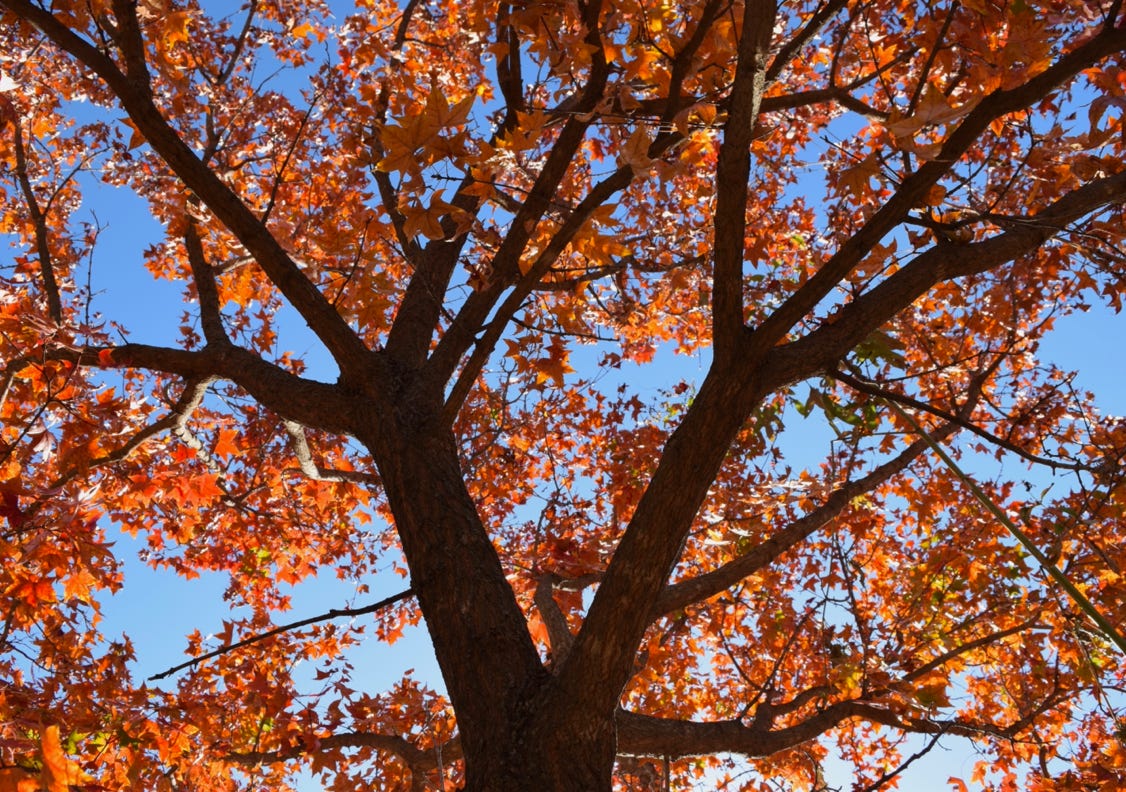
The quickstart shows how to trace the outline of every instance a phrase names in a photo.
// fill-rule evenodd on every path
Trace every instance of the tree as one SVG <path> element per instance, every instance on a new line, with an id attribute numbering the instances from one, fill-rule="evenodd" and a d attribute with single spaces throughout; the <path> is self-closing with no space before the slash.
<path id="1" fill-rule="evenodd" d="M 2 274 L 2 615 L 0 789 L 285 789 L 305 766 L 339 789 L 596 790 L 688 787 L 824 789 L 819 763 L 832 750 L 856 766 L 858 788 L 893 785 L 904 755 L 966 737 L 981 755 L 974 787 L 1110 790 L 1126 782 L 1121 656 L 928 447 L 929 437 L 981 470 L 982 487 L 1114 625 L 1126 622 L 1125 422 L 1098 413 L 1065 372 L 1037 362 L 1037 343 L 1056 318 L 1096 302 L 1121 308 L 1126 190 L 1126 19 L 1119 1 L 772 0 L 480 2 L 249 2 L 241 9 L 177 0 L 0 0 L 3 229 L 18 252 Z M 205 570 L 227 573 L 229 614 L 218 637 L 188 636 L 188 666 L 162 685 L 133 678 L 130 639 L 99 634 L 100 603 L 122 585 L 110 525 L 144 538 L 150 563 L 190 578 Z M 182 334 L 162 345 L 138 342 L 99 307 L 90 271 L 127 282 L 149 277 L 183 284 Z M 449 699 L 409 676 L 391 690 L 365 690 L 347 651 L 363 640 L 389 641 L 424 618 Z M 364 588 L 401 552 L 410 586 L 400 595 L 287 625 L 292 585 L 328 569 Z M 82 207 L 82 192 L 140 195 L 163 231 L 134 263 L 98 257 L 98 217 Z M 320 344 L 307 358 L 277 344 L 288 307 Z M 823 450 L 787 456 L 787 432 L 821 415 Z M 702 379 L 666 362 L 673 351 L 702 360 Z"/>

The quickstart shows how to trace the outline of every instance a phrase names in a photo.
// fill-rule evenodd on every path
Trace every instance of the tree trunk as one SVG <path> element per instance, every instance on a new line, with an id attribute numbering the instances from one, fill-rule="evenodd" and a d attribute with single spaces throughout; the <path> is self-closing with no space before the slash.
<path id="1" fill-rule="evenodd" d="M 543 790 L 610 790 L 615 751 L 613 713 L 585 714 L 582 701 L 562 701 L 551 695 L 553 678 L 542 663 L 496 551 L 465 485 L 453 433 L 419 416 L 419 401 L 405 400 L 414 405 L 414 416 L 395 416 L 393 411 L 375 410 L 370 432 L 361 436 L 377 462 L 411 578 L 457 718 L 466 775 L 466 789 L 484 792 Z"/>
<path id="2" fill-rule="evenodd" d="M 613 716 L 603 717 L 584 712 L 581 704 L 573 703 L 569 706 L 560 706 L 542 695 L 531 705 L 528 719 L 510 732 L 504 742 L 495 746 L 485 746 L 480 756 L 466 755 L 466 792 L 526 792 L 533 790 L 548 792 L 610 792 L 616 751 Z"/>

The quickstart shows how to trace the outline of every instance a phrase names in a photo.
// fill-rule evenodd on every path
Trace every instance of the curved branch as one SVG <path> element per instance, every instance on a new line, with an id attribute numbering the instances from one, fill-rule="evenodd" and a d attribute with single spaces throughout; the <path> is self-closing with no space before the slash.
<path id="1" fill-rule="evenodd" d="M 246 647 L 273 637 L 280 634 L 313 624 L 338 618 L 355 617 L 372 613 L 413 596 L 414 592 L 411 587 L 372 604 L 357 608 L 334 608 L 322 614 L 285 624 L 264 632 L 259 633 L 194 658 L 147 678 L 151 681 L 162 679 L 178 672 L 195 666 L 205 661 Z"/>
<path id="2" fill-rule="evenodd" d="M 103 455 L 84 462 L 81 466 L 71 468 L 64 471 L 45 488 L 46 493 L 56 491 L 70 482 L 81 473 L 124 460 L 147 441 L 166 431 L 170 431 L 192 448 L 203 455 L 205 463 L 210 467 L 214 462 L 207 451 L 186 428 L 186 422 L 201 402 L 211 381 L 211 378 L 199 378 L 186 381 L 183 391 L 167 415 L 138 430 L 118 448 Z M 41 499 L 24 508 L 24 515 L 29 518 L 49 502 Z"/>
<path id="3" fill-rule="evenodd" d="M 736 720 L 713 722 L 675 720 L 619 710 L 616 718 L 619 753 L 627 755 L 679 757 L 723 753 L 737 753 L 751 758 L 768 756 L 808 742 L 851 719 L 862 719 L 906 732 L 925 734 L 948 734 L 974 738 L 985 736 L 1011 738 L 1027 725 L 1025 718 L 1007 726 L 954 719 L 932 719 L 903 716 L 886 706 L 859 700 L 847 700 L 828 705 L 800 722 L 777 730 L 759 729 Z"/>
<path id="4" fill-rule="evenodd" d="M 313 480 L 331 482 L 344 482 L 367 486 L 375 486 L 379 483 L 376 477 L 359 471 L 330 469 L 321 467 L 316 464 L 305 434 L 305 427 L 296 422 L 285 420 L 284 427 L 291 440 L 291 446 L 297 459 L 299 468 L 304 475 Z"/>

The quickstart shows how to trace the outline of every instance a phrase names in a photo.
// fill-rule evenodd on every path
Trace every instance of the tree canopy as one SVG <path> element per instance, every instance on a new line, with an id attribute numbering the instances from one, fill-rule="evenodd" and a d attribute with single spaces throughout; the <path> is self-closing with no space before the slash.
<path id="1" fill-rule="evenodd" d="M 915 753 L 959 740 L 975 749 L 978 763 L 952 788 L 1111 790 L 1126 786 L 1123 656 L 1048 573 L 1060 571 L 1111 625 L 1126 623 L 1126 427 L 1036 352 L 1057 318 L 1095 304 L 1119 311 L 1126 282 L 1126 16 L 1120 0 L 362 0 L 250 0 L 241 6 L 193 0 L 0 0 L 0 229 L 8 244 L 0 285 L 0 791 L 291 789 L 304 770 L 336 790 L 823 789 L 826 756 L 853 764 L 857 789 L 891 788 Z M 131 636 L 101 633 L 100 614 L 108 596 L 145 598 L 122 574 L 120 531 L 139 538 L 146 563 L 186 578 L 217 571 L 229 580 L 223 602 L 203 605 L 182 666 L 158 680 L 140 678 Z M 106 278 L 120 288 L 155 278 L 182 291 L 179 335 L 156 340 L 103 309 Z M 363 642 L 389 642 L 424 622 L 445 686 L 408 676 L 386 690 L 365 685 Z M 125 194 L 144 200 L 160 233 L 108 258 L 97 239 Z M 321 615 L 291 610 L 301 583 L 320 573 L 352 582 L 357 598 Z M 975 487 L 1024 533 L 1040 564 L 974 496 Z M 278 342 L 298 323 L 317 343 L 305 352 Z M 973 486 L 935 453 L 934 441 L 977 478 Z"/>

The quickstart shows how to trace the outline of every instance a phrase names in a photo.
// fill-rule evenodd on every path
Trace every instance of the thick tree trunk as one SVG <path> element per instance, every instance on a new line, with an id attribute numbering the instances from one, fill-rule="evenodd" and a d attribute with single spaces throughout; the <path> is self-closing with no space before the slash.
<path id="1" fill-rule="evenodd" d="M 644 627 L 649 612 L 625 613 L 618 607 L 591 631 L 591 613 L 580 637 L 582 652 L 573 651 L 559 676 L 553 676 L 543 665 L 489 535 L 466 487 L 453 433 L 438 421 L 440 401 L 400 394 L 383 409 L 371 409 L 370 432 L 359 433 L 376 459 L 417 595 L 458 721 L 468 791 L 485 792 L 540 790 L 610 792 L 616 749 L 614 716 L 627 674 L 611 663 L 585 662 L 576 668 L 577 658 L 600 660 L 608 653 L 607 641 L 627 643 L 610 653 L 628 660 Z M 634 517 L 646 526 L 643 545 L 625 554 L 645 570 L 629 570 L 628 581 L 645 580 L 651 592 L 624 591 L 615 601 L 630 605 L 655 600 L 682 540 L 733 435 L 757 395 L 747 377 L 719 382 L 709 377 L 679 434 L 707 438 L 709 443 L 680 442 L 661 465 L 675 467 L 680 488 L 657 488 L 672 500 Z"/>
<path id="2" fill-rule="evenodd" d="M 360 436 L 375 456 L 410 571 L 412 581 L 458 721 L 468 791 L 495 792 L 538 790 L 585 791 L 610 790 L 615 751 L 613 712 L 583 714 L 581 702 L 562 702 L 552 695 L 553 679 L 541 661 L 498 556 L 465 485 L 452 432 L 421 416 L 418 400 L 406 400 L 415 407 L 412 416 L 374 410 L 370 433 Z"/>
<path id="3" fill-rule="evenodd" d="M 550 733 L 533 730 L 530 734 L 518 729 L 510 735 L 506 744 L 486 747 L 483 753 L 476 756 L 465 755 L 467 777 L 464 790 L 471 792 L 610 792 L 614 758 L 613 724 L 592 722 L 583 734 Z"/>

